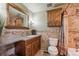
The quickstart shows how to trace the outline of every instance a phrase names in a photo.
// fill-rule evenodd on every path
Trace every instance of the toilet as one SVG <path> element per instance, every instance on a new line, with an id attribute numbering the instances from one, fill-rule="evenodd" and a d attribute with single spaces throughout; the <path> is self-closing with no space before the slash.
<path id="1" fill-rule="evenodd" d="M 57 46 L 58 40 L 57 38 L 50 38 L 48 39 L 49 41 L 48 54 L 49 52 L 50 56 L 57 56 L 58 54 L 58 50 L 56 46 Z"/>

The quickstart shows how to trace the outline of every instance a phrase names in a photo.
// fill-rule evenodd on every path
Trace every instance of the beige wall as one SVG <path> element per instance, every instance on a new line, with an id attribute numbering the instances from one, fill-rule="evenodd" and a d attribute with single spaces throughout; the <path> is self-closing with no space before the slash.
<path id="1" fill-rule="evenodd" d="M 43 12 L 34 13 L 31 20 L 29 21 L 32 21 L 32 26 L 30 22 L 30 27 L 37 30 L 38 31 L 46 31 L 47 27 L 47 13 L 45 11 Z"/>

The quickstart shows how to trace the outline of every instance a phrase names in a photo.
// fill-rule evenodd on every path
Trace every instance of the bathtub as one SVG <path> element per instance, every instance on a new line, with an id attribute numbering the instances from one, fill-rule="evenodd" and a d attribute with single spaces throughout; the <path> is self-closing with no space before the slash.
<path id="1" fill-rule="evenodd" d="M 71 56 L 79 56 L 79 51 L 76 51 L 76 48 L 68 48 L 68 54 L 66 55 Z"/>

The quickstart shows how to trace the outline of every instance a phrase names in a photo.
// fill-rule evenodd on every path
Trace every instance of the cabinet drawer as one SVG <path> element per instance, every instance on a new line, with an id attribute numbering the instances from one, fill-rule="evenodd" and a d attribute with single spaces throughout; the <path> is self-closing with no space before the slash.
<path id="1" fill-rule="evenodd" d="M 15 54 L 19 56 L 24 56 L 25 54 L 25 49 L 24 45 L 25 47 L 24 43 L 26 42 L 22 41 L 18 41 L 20 42 L 16 42 L 15 45 Z"/>

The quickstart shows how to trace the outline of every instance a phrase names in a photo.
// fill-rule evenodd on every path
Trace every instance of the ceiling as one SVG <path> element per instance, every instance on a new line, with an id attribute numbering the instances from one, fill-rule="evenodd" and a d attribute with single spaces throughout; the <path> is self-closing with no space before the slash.
<path id="1" fill-rule="evenodd" d="M 47 10 L 51 10 L 51 9 L 55 8 L 55 4 L 57 8 L 57 6 L 59 6 L 60 5 L 64 5 L 60 3 L 50 3 L 50 4 L 53 4 L 49 7 L 47 7 L 47 4 L 49 4 L 49 3 L 25 3 L 24 4 L 28 9 L 34 13 Z"/>

